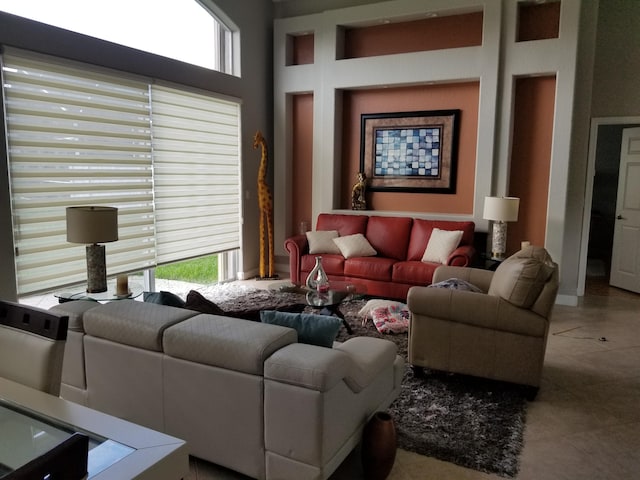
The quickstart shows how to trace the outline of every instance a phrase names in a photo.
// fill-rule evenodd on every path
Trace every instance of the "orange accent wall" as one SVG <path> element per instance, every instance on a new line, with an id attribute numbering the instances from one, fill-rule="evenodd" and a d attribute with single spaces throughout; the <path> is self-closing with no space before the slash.
<path id="1" fill-rule="evenodd" d="M 367 210 L 463 214 L 473 214 L 478 125 L 479 82 L 474 82 L 381 89 L 344 91 L 343 96 L 343 133 L 340 208 L 351 209 L 351 189 L 356 180 L 360 167 L 360 137 L 361 113 L 385 113 L 411 111 L 461 109 L 459 136 L 457 186 L 455 194 L 404 193 L 394 192 L 367 192 Z"/>
<path id="2" fill-rule="evenodd" d="M 556 76 L 517 78 L 515 85 L 515 93 L 513 139 L 510 164 L 509 185 L 509 195 L 520 198 L 518 221 L 508 224 L 507 247 L 507 256 L 520 249 L 520 241 L 527 240 L 535 245 L 544 246 L 548 205 L 549 185 L 555 102 Z"/>
<path id="3" fill-rule="evenodd" d="M 347 28 L 344 32 L 344 58 L 354 58 L 412 52 L 464 47 L 482 45 L 483 12 L 476 12 L 467 14 L 438 17 L 406 22 L 355 28 Z"/>
<path id="4" fill-rule="evenodd" d="M 292 122 L 293 126 L 291 138 L 293 139 L 292 152 L 292 207 L 291 230 L 288 235 L 297 234 L 299 225 L 301 221 L 309 222 L 309 226 L 313 228 L 312 221 L 312 166 L 313 132 L 313 94 L 300 94 L 292 97 Z"/>

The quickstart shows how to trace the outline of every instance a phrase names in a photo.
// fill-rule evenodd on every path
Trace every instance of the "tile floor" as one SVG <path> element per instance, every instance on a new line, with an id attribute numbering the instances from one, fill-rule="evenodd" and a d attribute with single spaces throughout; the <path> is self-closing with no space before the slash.
<path id="1" fill-rule="evenodd" d="M 588 281 L 587 290 L 578 307 L 555 306 L 546 356 L 543 384 L 536 400 L 528 405 L 525 439 L 518 480 L 640 479 L 640 345 L 640 295 L 608 287 L 605 282 Z M 459 467 L 450 463 L 399 450 L 389 480 L 485 480 L 504 478 Z M 192 458 L 190 480 L 243 480 L 248 478 Z M 332 476 L 330 480 L 357 480 L 363 478 L 356 449 Z"/>
<path id="2" fill-rule="evenodd" d="M 528 405 L 525 439 L 518 480 L 640 479 L 640 354 L 640 295 L 608 287 L 605 277 L 588 277 L 587 292 L 577 307 L 555 306 L 545 361 L 543 384 L 536 400 Z M 503 478 L 459 467 L 450 463 L 399 450 L 389 480 L 478 480 Z M 189 480 L 244 480 L 248 478 L 192 457 Z M 363 478 L 356 449 L 329 480 L 358 480 Z M 46 309 L 47 300 L 39 304 Z"/>

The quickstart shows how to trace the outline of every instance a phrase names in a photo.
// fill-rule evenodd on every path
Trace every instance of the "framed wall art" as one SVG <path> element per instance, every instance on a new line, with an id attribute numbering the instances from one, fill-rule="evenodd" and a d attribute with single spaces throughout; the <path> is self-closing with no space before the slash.
<path id="1" fill-rule="evenodd" d="M 456 187 L 456 177 L 458 137 L 460 110 L 439 110 L 408 112 L 368 114 L 361 114 L 361 148 L 360 171 L 365 173 L 368 183 L 367 188 L 372 191 L 393 191 L 454 194 Z"/>

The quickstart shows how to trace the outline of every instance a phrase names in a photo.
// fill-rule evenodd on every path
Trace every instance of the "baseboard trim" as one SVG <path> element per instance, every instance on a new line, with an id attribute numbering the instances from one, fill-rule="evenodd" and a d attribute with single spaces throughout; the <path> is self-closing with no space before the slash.
<path id="1" fill-rule="evenodd" d="M 556 298 L 556 304 L 568 306 L 574 306 L 574 307 L 578 305 L 578 296 L 576 295 L 569 295 L 559 294 Z"/>

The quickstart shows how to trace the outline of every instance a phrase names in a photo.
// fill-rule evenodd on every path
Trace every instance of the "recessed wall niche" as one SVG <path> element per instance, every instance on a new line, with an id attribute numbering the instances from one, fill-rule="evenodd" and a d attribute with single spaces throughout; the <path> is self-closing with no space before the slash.
<path id="1" fill-rule="evenodd" d="M 438 16 L 434 13 L 425 13 L 425 18 L 409 21 L 395 22 L 383 19 L 377 25 L 357 26 L 345 26 L 341 28 L 342 42 L 338 42 L 342 49 L 337 55 L 338 59 L 346 59 L 444 49 L 465 47 L 482 45 L 483 11 L 464 14 L 443 16 Z"/>
<path id="2" fill-rule="evenodd" d="M 302 33 L 295 35 L 287 35 L 287 46 L 286 65 L 289 66 L 295 65 L 314 64 L 314 33 Z"/>
<path id="3" fill-rule="evenodd" d="M 535 0 L 520 2 L 518 6 L 517 42 L 559 38 L 559 26 L 561 5 L 561 1 L 551 0 Z"/>

